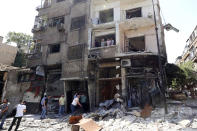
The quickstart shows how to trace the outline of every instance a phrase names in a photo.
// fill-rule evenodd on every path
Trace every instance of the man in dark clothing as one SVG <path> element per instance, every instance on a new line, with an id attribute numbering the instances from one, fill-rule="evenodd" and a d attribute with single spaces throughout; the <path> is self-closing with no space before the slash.
<path id="1" fill-rule="evenodd" d="M 0 129 L 4 129 L 3 126 L 4 123 L 6 119 L 8 112 L 8 108 L 9 104 L 7 99 L 4 99 L 3 102 L 4 103 L 0 105 L 1 110 L 0 115 L 1 119 L 2 118 L 0 126 Z"/>
<path id="2" fill-rule="evenodd" d="M 86 112 L 87 112 L 88 109 L 87 104 L 87 98 L 83 93 L 80 97 L 80 102 L 83 108 L 83 111 Z"/>
<path id="3" fill-rule="evenodd" d="M 16 122 L 17 120 L 17 124 L 15 130 L 16 131 L 17 131 L 18 127 L 19 129 L 20 123 L 24 114 L 25 111 L 26 113 L 26 104 L 25 106 L 26 102 L 25 101 L 21 101 L 21 103 L 17 105 L 16 114 L 8 130 L 9 131 L 11 131 L 13 126 Z"/>

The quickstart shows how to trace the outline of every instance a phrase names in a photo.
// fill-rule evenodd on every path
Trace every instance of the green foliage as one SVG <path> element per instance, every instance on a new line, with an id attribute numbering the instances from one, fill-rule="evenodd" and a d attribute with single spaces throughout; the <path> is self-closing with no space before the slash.
<path id="1" fill-rule="evenodd" d="M 32 40 L 32 36 L 22 33 L 10 32 L 9 32 L 6 37 L 7 41 L 6 43 L 13 43 L 11 42 L 15 43 L 16 43 L 16 44 L 19 49 L 20 50 L 26 47 L 28 47 L 28 45 Z"/>
<path id="2" fill-rule="evenodd" d="M 6 43 L 11 44 L 11 43 L 15 43 L 17 46 L 19 50 L 18 51 L 16 56 L 15 61 L 13 64 L 13 66 L 20 67 L 22 67 L 26 65 L 26 62 L 27 60 L 25 51 L 27 51 L 29 45 L 30 47 L 32 46 L 27 44 L 30 44 L 32 41 L 32 36 L 22 33 L 10 32 L 9 32 L 6 37 L 7 41 Z"/>
<path id="3" fill-rule="evenodd" d="M 186 77 L 183 70 L 178 66 L 174 64 L 167 64 L 166 68 L 166 72 L 167 78 L 168 87 L 174 88 L 178 88 L 182 86 L 183 82 L 184 81 Z"/>
<path id="4" fill-rule="evenodd" d="M 24 52 L 20 52 L 18 51 L 14 62 L 12 66 L 18 67 L 22 67 L 26 66 L 27 59 L 26 58 L 26 54 Z"/>
<path id="5" fill-rule="evenodd" d="M 166 73 L 167 77 L 168 87 L 182 90 L 186 88 L 186 89 L 190 89 L 194 87 L 197 83 L 197 74 L 195 70 L 194 69 L 194 63 L 191 61 L 187 61 L 189 62 L 183 63 L 182 64 L 178 66 L 173 64 L 168 64 L 166 67 Z"/>

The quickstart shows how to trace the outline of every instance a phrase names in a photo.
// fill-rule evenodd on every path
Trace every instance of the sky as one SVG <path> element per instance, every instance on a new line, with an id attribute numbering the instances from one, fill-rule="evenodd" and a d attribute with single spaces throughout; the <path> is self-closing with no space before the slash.
<path id="1" fill-rule="evenodd" d="M 168 61 L 171 63 L 175 62 L 175 59 L 182 54 L 186 41 L 189 37 L 197 24 L 197 14 L 196 16 L 197 8 L 197 0 L 160 0 L 160 4 L 163 15 L 166 23 L 170 23 L 175 27 L 179 29 L 181 31 L 178 33 L 172 31 L 166 32 L 165 33 L 165 39 L 168 57 Z M 31 34 L 31 30 L 33 26 L 35 17 L 38 13 L 35 9 L 40 3 L 41 0 L 0 0 L 0 36 L 4 36 L 4 38 L 9 31 L 22 32 L 27 34 Z"/>

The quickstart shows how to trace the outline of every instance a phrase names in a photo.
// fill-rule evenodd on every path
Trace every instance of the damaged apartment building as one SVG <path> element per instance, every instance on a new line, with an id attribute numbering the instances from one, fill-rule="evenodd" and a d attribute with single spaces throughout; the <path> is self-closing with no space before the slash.
<path id="1" fill-rule="evenodd" d="M 115 94 L 120 94 L 128 104 L 126 105 L 131 107 L 131 101 L 133 106 L 142 106 L 147 99 L 150 91 L 156 94 L 160 79 L 159 77 L 158 52 L 153 9 L 153 4 L 151 0 L 41 0 L 42 5 L 37 8 L 39 12 L 35 19 L 35 24 L 32 30 L 34 34 L 34 51 L 29 56 L 28 66 L 33 69 L 37 77 L 43 82 L 41 86 L 43 95 L 45 93 L 52 96 L 53 103 L 57 105 L 57 99 L 63 94 L 65 95 L 67 111 L 69 111 L 72 100 L 75 93 L 83 93 L 87 96 L 90 109 L 91 110 L 98 106 L 103 101 L 113 99 Z M 160 8 L 158 0 L 154 0 L 154 4 L 159 38 L 159 47 L 161 51 L 162 64 L 167 63 L 164 37 L 164 31 L 160 15 Z M 33 86 L 36 87 L 38 83 L 35 80 Z"/>

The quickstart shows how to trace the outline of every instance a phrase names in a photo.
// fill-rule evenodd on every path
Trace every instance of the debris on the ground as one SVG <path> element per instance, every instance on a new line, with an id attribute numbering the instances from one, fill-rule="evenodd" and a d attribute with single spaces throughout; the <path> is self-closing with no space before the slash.
<path id="1" fill-rule="evenodd" d="M 133 109 L 128 112 L 120 108 L 116 108 L 113 104 L 112 108 L 108 109 L 104 108 L 100 108 L 94 112 L 83 114 L 83 119 L 90 119 L 94 121 L 98 126 L 102 127 L 101 131 L 143 131 L 158 131 L 156 130 L 165 131 L 192 131 L 197 129 L 197 109 L 186 106 L 187 105 L 195 105 L 197 102 L 196 100 L 189 100 L 181 102 L 184 104 L 168 104 L 168 114 L 165 114 L 164 108 L 160 107 L 155 107 L 152 111 L 150 116 L 145 119 L 141 117 L 141 110 L 138 108 L 130 108 Z M 69 123 L 70 114 L 66 116 L 57 118 L 52 116 L 51 117 L 48 115 L 49 118 L 40 121 L 39 115 L 26 115 L 22 120 L 19 130 L 22 131 L 69 131 L 73 128 Z M 4 125 L 5 128 L 9 128 L 13 118 L 8 118 Z M 85 127 L 84 129 L 79 129 L 80 131 L 84 131 Z M 77 130 L 71 130 L 76 131 Z"/>
<path id="2" fill-rule="evenodd" d="M 185 94 L 181 93 L 179 94 L 175 94 L 173 95 L 173 99 L 178 100 L 186 100 L 187 98 Z"/>
<path id="3" fill-rule="evenodd" d="M 75 124 L 80 123 L 78 122 L 82 119 L 82 115 L 78 116 L 71 116 L 69 119 L 69 124 Z"/>
<path id="4" fill-rule="evenodd" d="M 103 128 L 96 123 L 96 122 L 91 119 L 84 119 L 80 120 L 81 121 L 77 124 L 75 124 L 79 126 L 86 131 L 99 131 Z"/>
<path id="5" fill-rule="evenodd" d="M 146 118 L 150 116 L 152 111 L 152 107 L 151 106 L 147 104 L 147 106 L 146 104 L 144 108 L 141 112 L 141 115 L 139 115 L 143 118 Z"/>

